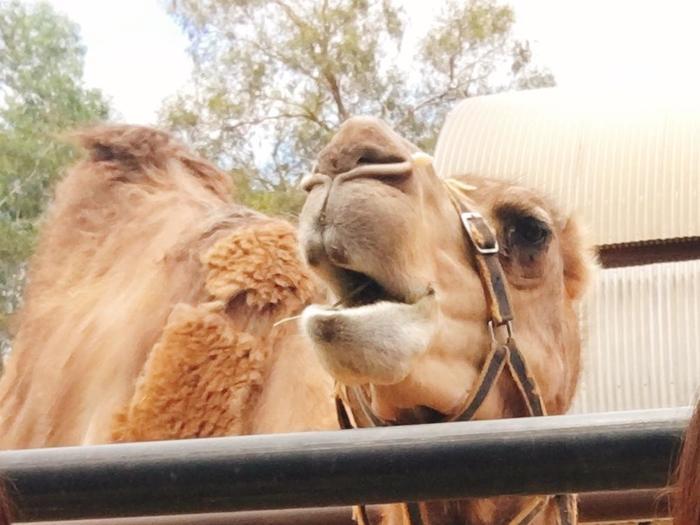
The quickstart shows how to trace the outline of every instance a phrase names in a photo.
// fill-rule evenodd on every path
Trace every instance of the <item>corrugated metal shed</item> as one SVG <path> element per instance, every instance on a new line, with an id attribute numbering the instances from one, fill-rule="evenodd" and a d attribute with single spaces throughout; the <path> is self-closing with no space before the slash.
<path id="1" fill-rule="evenodd" d="M 690 404 L 700 384 L 700 304 L 700 261 L 685 261 L 603 270 L 582 310 L 585 338 L 583 374 L 573 412 L 588 412 L 681 406 Z"/>
<path id="2" fill-rule="evenodd" d="M 548 89 L 473 98 L 463 101 L 450 113 L 439 137 L 435 155 L 438 172 L 444 176 L 466 173 L 515 181 L 548 192 L 561 206 L 582 216 L 598 245 L 700 236 L 700 99 L 586 96 Z M 585 412 L 665 407 L 690 404 L 700 385 L 700 261 L 685 261 L 602 270 L 581 312 L 585 338 L 584 373 L 573 411 Z"/>
<path id="3" fill-rule="evenodd" d="M 605 244 L 700 235 L 700 98 L 655 98 L 582 96 L 561 91 L 555 88 L 473 98 L 463 101 L 450 113 L 441 132 L 435 153 L 437 171 L 445 176 L 463 173 L 518 180 L 547 192 L 559 202 L 583 213 L 597 244 Z"/>

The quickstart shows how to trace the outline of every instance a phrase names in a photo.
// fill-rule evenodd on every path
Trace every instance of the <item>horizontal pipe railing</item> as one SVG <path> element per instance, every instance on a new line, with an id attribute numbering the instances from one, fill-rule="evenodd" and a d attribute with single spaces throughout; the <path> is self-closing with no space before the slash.
<path id="1" fill-rule="evenodd" d="M 56 522 L 33 522 L 37 525 L 222 525 L 357 525 L 352 516 L 352 507 L 313 508 L 239 512 L 117 518 L 110 518 Z M 642 489 L 629 491 L 583 493 L 578 497 L 578 523 L 583 524 L 587 523 L 645 521 L 670 518 L 669 493 L 663 489 Z M 379 523 L 380 506 L 367 506 L 371 523 Z"/>
<path id="2" fill-rule="evenodd" d="M 538 494 L 656 488 L 666 486 L 674 457 L 690 414 L 690 409 L 658 410 L 410 426 L 359 430 L 236 437 L 0 452 L 0 476 L 8 481 L 20 518 L 29 521 L 312 507 L 514 494 Z"/>

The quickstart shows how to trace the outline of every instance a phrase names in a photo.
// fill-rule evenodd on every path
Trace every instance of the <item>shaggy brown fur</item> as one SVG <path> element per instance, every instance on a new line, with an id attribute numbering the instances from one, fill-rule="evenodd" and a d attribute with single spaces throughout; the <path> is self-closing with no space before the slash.
<path id="1" fill-rule="evenodd" d="M 299 312 L 316 291 L 297 256 L 294 227 L 232 204 L 227 176 L 161 132 L 139 127 L 100 127 L 76 136 L 90 157 L 74 167 L 58 187 L 30 267 L 29 282 L 12 354 L 0 383 L 0 447 L 18 448 L 99 443 L 115 440 L 156 439 L 235 434 L 251 430 L 241 414 L 251 414 L 260 396 L 262 377 L 275 367 L 267 362 L 276 347 L 294 350 L 298 344 L 294 324 L 273 328 L 274 321 Z M 329 389 L 328 382 L 315 377 L 309 380 Z M 315 428 L 332 419 L 330 415 L 313 423 Z M 300 396 L 288 396 L 293 403 Z"/>
<path id="2" fill-rule="evenodd" d="M 677 487 L 674 497 L 674 525 L 700 525 L 700 403 L 698 403 L 695 412 L 685 436 L 683 450 L 679 462 Z"/>

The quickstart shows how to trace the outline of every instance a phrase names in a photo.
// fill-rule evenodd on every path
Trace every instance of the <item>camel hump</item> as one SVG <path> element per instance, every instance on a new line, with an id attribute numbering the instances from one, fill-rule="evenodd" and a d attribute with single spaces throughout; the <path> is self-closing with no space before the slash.
<path id="1" fill-rule="evenodd" d="M 104 124 L 76 131 L 70 134 L 70 139 L 88 153 L 87 162 L 91 164 L 92 172 L 121 173 L 118 179 L 125 182 L 146 183 L 158 183 L 158 177 L 153 177 L 156 173 L 163 174 L 172 173 L 173 162 L 177 162 L 200 183 L 219 196 L 226 197 L 231 195 L 231 180 L 229 176 L 209 162 L 191 151 L 178 140 L 165 131 L 144 126 Z"/>
<path id="2" fill-rule="evenodd" d="M 162 168 L 173 154 L 184 148 L 169 135 L 161 130 L 141 126 L 125 125 L 102 125 L 74 132 L 73 138 L 88 152 L 91 162 L 111 162 L 120 163 L 133 168 L 144 166 Z"/>

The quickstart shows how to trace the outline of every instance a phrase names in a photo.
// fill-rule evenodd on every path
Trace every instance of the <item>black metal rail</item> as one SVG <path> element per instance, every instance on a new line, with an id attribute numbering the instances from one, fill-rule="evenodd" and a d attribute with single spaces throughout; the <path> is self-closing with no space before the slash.
<path id="1" fill-rule="evenodd" d="M 674 457 L 690 415 L 689 408 L 429 425 L 343 431 L 190 440 L 0 452 L 0 476 L 9 481 L 20 518 L 28 521 L 309 507 L 511 494 L 536 494 L 655 488 L 666 486 Z"/>
<path id="2" fill-rule="evenodd" d="M 325 507 L 316 508 L 256 511 L 246 511 L 226 513 L 192 514 L 161 516 L 110 518 L 55 522 L 33 522 L 39 525 L 357 525 L 352 516 L 352 507 Z M 650 521 L 656 519 L 666 519 L 671 516 L 668 489 L 642 489 L 638 490 L 617 492 L 595 492 L 581 494 L 578 499 L 578 523 L 626 522 Z M 380 516 L 380 505 L 366 507 L 372 523 L 378 523 Z"/>

